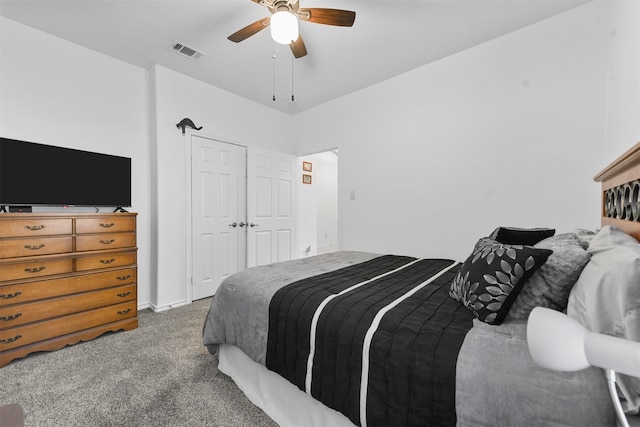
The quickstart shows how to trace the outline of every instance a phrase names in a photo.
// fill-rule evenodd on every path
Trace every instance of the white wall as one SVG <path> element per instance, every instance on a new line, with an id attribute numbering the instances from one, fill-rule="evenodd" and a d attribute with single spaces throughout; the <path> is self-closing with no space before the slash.
<path id="1" fill-rule="evenodd" d="M 625 152 L 635 142 L 640 142 L 640 1 L 634 0 L 619 0 L 611 3 L 611 10 L 607 28 L 607 34 L 609 47 L 608 64 L 608 88 L 605 145 L 606 149 L 602 168 Z"/>
<path id="2" fill-rule="evenodd" d="M 99 152 L 132 158 L 132 211 L 138 212 L 138 305 L 144 308 L 150 301 L 149 169 L 148 164 L 149 128 L 147 90 L 148 73 L 143 69 L 122 62 L 7 19 L 0 17 L 0 136 L 47 144 Z"/>
<path id="3" fill-rule="evenodd" d="M 349 249 L 465 259 L 476 240 L 499 225 L 556 227 L 560 233 L 579 227 L 593 229 L 599 225 L 598 186 L 591 179 L 603 166 L 605 130 L 607 74 L 613 75 L 628 62 L 618 53 L 614 71 L 607 64 L 610 49 L 609 22 L 611 3 L 597 1 L 552 18 L 297 115 L 295 121 L 299 152 L 313 152 L 338 145 L 340 153 L 340 196 L 342 249 Z M 636 47 L 625 54 L 637 57 L 640 47 L 625 34 L 625 42 Z M 311 123 L 332 123 L 312 133 L 305 132 Z M 616 117 L 623 123 L 638 119 L 627 112 Z M 349 200 L 349 192 L 355 191 L 356 200 Z M 636 140 L 630 139 L 622 144 L 629 147 Z M 636 76 L 625 75 L 625 80 L 637 80 Z"/>
<path id="4" fill-rule="evenodd" d="M 295 152 L 292 136 L 292 117 L 261 105 L 244 99 L 220 89 L 160 66 L 155 66 L 151 75 L 153 145 L 151 150 L 152 180 L 155 186 L 152 190 L 154 213 L 152 230 L 156 239 L 156 251 L 153 255 L 156 289 L 151 299 L 154 309 L 161 310 L 188 302 L 187 288 L 187 235 L 190 231 L 187 224 L 187 172 L 188 166 L 186 138 L 175 125 L 184 118 L 189 118 L 199 127 L 203 127 L 200 132 L 218 139 L 247 146 L 252 145 L 288 153 Z"/>

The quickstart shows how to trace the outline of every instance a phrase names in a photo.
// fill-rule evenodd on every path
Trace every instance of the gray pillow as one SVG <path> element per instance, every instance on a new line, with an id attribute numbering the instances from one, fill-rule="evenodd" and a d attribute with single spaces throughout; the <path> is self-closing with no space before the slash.
<path id="1" fill-rule="evenodd" d="M 589 254 L 584 248 L 578 236 L 574 233 L 566 233 L 547 238 L 534 245 L 535 248 L 548 249 L 554 251 L 547 260 L 529 279 L 525 284 L 510 310 L 508 316 L 515 319 L 527 319 L 533 308 L 539 306 L 562 311 L 566 309 L 570 292 L 590 258 Z"/>
<path id="2" fill-rule="evenodd" d="M 577 320 L 591 331 L 615 336 L 634 341 L 640 341 L 640 246 L 639 242 L 616 226 L 606 225 L 593 238 L 588 249 L 591 258 L 572 291 L 567 309 L 567 315 Z M 624 404 L 626 411 L 637 413 L 640 409 L 640 378 L 618 375 L 617 382 L 626 397 Z"/>
<path id="3" fill-rule="evenodd" d="M 597 231 L 588 230 L 584 229 L 577 229 L 573 231 L 576 235 L 582 247 L 587 251 L 590 244 L 590 243 L 596 234 Z"/>

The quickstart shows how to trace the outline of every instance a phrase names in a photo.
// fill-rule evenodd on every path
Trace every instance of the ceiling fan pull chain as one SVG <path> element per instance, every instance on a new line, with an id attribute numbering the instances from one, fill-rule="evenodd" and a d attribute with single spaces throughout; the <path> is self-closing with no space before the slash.
<path id="1" fill-rule="evenodd" d="M 272 100 L 276 102 L 275 89 L 275 82 L 276 78 L 275 75 L 276 71 L 276 67 L 275 63 L 276 57 L 274 45 L 272 44 L 272 61 L 273 66 L 272 71 L 273 76 L 272 87 Z"/>
<path id="2" fill-rule="evenodd" d="M 292 103 L 295 99 L 294 96 L 294 57 L 292 54 L 291 59 L 291 99 Z"/>

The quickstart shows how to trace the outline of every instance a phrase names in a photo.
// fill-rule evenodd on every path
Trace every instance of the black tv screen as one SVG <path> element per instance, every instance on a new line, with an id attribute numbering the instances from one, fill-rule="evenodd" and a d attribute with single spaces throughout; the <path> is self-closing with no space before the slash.
<path id="1" fill-rule="evenodd" d="M 0 138 L 0 206 L 32 206 L 37 205 L 60 206 L 131 207 L 131 162 L 130 158 L 22 141 L 5 138 Z"/>

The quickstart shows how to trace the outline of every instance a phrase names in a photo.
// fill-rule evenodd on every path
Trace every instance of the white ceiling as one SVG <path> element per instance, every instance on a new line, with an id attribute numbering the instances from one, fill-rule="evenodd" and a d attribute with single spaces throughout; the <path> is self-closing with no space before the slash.
<path id="1" fill-rule="evenodd" d="M 250 0 L 0 0 L 0 15 L 132 64 L 146 68 L 158 64 L 285 113 L 293 114 L 350 93 L 586 3 L 592 0 L 433 0 L 411 1 L 351 0 L 300 0 L 301 7 L 337 8 L 356 11 L 354 27 L 339 27 L 300 22 L 300 31 L 308 51 L 308 56 L 293 60 L 289 47 L 273 43 L 267 29 L 237 44 L 227 40 L 228 36 L 243 27 L 270 14 L 266 8 Z M 198 62 L 172 52 L 169 48 L 176 40 L 206 53 Z"/>

